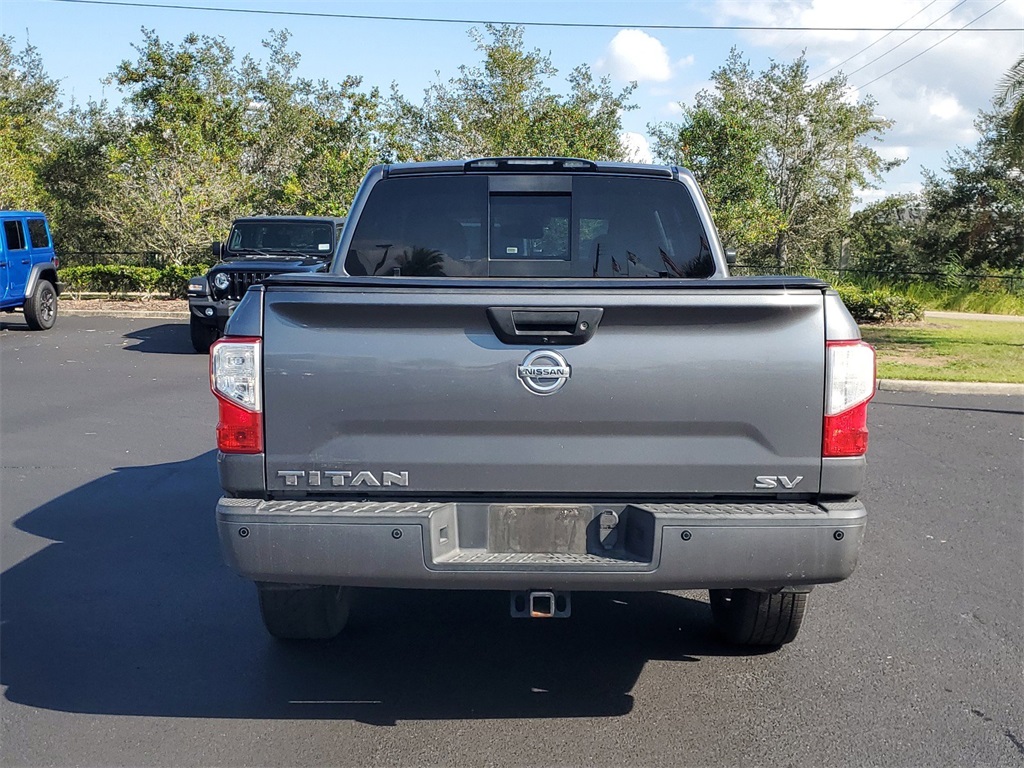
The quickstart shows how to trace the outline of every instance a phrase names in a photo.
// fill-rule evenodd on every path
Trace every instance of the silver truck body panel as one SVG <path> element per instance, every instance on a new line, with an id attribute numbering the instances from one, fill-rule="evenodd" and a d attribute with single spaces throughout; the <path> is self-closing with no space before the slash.
<path id="1" fill-rule="evenodd" d="M 659 497 L 756 494 L 759 476 L 783 477 L 774 494 L 805 495 L 820 491 L 825 325 L 821 290 L 730 291 L 719 281 L 717 290 L 677 288 L 658 291 L 532 291 L 529 296 L 480 290 L 416 291 L 338 287 L 324 291 L 268 285 L 264 291 L 263 349 L 267 490 L 275 494 L 352 497 L 383 491 L 426 499 L 446 494 L 486 494 Z M 598 330 L 583 344 L 507 344 L 499 341 L 487 318 L 488 308 L 524 306 L 534 309 L 598 308 L 604 311 Z M 540 349 L 559 353 L 572 371 L 561 390 L 541 397 L 525 387 L 517 372 L 529 354 Z M 408 478 L 385 484 L 385 472 Z"/>

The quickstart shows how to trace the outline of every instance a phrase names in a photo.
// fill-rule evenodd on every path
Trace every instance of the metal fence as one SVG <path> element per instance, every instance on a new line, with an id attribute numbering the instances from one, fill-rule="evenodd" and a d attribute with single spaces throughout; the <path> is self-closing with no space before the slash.
<path id="1" fill-rule="evenodd" d="M 730 274 L 748 276 L 778 274 L 794 275 L 811 273 L 815 274 L 828 273 L 842 279 L 848 276 L 863 276 L 876 277 L 890 283 L 923 282 L 937 284 L 974 283 L 979 284 L 984 282 L 997 283 L 1009 292 L 1024 292 L 1024 274 L 1019 273 L 999 274 L 975 273 L 949 273 L 934 271 L 913 271 L 896 273 L 874 270 L 866 270 L 851 268 L 817 267 L 810 270 L 789 270 L 763 269 L 751 266 L 734 265 L 730 267 Z"/>
<path id="2" fill-rule="evenodd" d="M 109 265 L 155 267 L 162 266 L 158 252 L 73 252 L 61 251 L 59 255 L 62 266 L 86 266 Z"/>

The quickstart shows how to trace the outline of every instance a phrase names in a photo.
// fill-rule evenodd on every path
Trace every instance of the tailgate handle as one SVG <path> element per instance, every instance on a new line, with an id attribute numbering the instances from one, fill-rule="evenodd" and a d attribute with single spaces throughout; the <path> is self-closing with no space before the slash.
<path id="1" fill-rule="evenodd" d="M 593 336 L 603 316 L 603 308 L 562 308 L 490 307 L 487 311 L 488 320 L 498 339 L 507 344 L 530 344 L 575 345 L 585 343 Z"/>

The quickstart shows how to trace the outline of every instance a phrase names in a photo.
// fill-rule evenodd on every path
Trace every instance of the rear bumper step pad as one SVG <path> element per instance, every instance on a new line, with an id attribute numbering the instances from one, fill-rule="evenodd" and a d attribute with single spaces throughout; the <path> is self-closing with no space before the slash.
<path id="1" fill-rule="evenodd" d="M 846 578 L 855 568 L 867 515 L 860 501 L 830 504 L 792 503 L 697 503 L 612 505 L 621 524 L 617 539 L 594 533 L 608 504 L 498 504 L 319 501 L 270 501 L 224 498 L 217 505 L 218 530 L 228 563 L 243 576 L 259 581 L 411 588 L 492 589 L 641 590 L 716 588 L 768 588 L 832 582 Z"/>

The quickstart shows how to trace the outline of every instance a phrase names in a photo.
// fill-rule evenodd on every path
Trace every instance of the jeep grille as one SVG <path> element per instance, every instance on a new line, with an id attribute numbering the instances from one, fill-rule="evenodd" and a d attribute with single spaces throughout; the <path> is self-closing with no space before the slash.
<path id="1" fill-rule="evenodd" d="M 228 288 L 223 291 L 217 291 L 218 298 L 225 298 L 236 301 L 241 300 L 248 288 L 252 285 L 257 284 L 262 282 L 274 273 L 262 271 L 257 272 L 251 271 L 230 271 L 226 273 L 229 277 L 230 281 Z"/>

